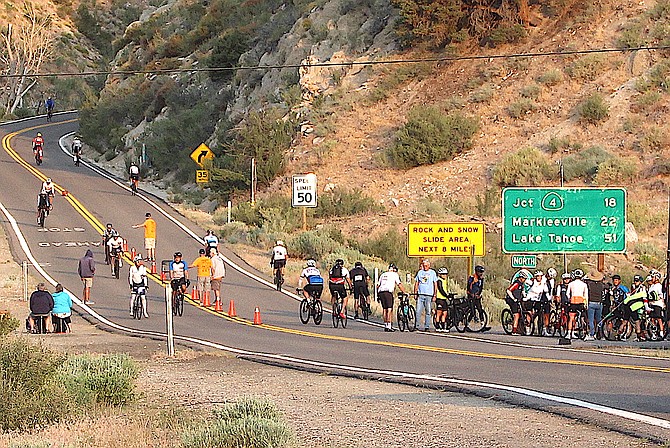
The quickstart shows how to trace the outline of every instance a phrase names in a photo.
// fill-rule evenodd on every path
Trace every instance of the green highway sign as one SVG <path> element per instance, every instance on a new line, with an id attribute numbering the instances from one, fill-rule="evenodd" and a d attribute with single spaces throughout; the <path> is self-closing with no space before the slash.
<path id="1" fill-rule="evenodd" d="M 504 188 L 502 194 L 502 251 L 508 253 L 615 253 L 625 251 L 626 191 L 622 188 Z"/>
<path id="2" fill-rule="evenodd" d="M 512 255 L 511 260 L 511 268 L 526 268 L 533 269 L 537 267 L 537 259 L 536 255 Z"/>

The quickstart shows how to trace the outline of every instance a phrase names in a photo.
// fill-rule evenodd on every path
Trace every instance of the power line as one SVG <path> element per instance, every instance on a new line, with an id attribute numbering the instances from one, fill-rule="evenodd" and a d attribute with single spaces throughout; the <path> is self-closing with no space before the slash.
<path id="1" fill-rule="evenodd" d="M 656 50 L 669 50 L 670 46 L 666 45 L 651 46 L 624 48 L 605 48 L 599 49 L 541 52 L 502 54 L 440 57 L 394 60 L 333 62 L 275 65 L 261 65 L 229 67 L 183 68 L 143 70 L 117 70 L 99 71 L 41 73 L 26 76 L 31 78 L 58 77 L 116 76 L 151 75 L 210 72 L 230 72 L 246 70 L 267 70 L 293 68 L 328 67 L 346 67 L 366 65 L 382 65 L 453 62 L 472 60 L 485 60 L 563 56 L 621 52 L 622 53 L 645 50 L 649 51 Z M 19 78 L 27 75 L 19 74 L 0 74 L 0 78 Z"/>

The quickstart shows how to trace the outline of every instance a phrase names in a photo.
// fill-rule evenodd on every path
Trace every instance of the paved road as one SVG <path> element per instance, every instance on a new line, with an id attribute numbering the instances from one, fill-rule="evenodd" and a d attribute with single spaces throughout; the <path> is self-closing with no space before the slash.
<path id="1" fill-rule="evenodd" d="M 670 395 L 668 391 L 670 363 L 664 359 L 614 356 L 610 354 L 554 349 L 555 340 L 541 339 L 542 347 L 492 342 L 486 339 L 411 333 L 385 333 L 378 328 L 352 321 L 346 330 L 333 328 L 326 316 L 321 326 L 302 325 L 297 317 L 298 303 L 293 299 L 229 267 L 225 283 L 225 304 L 234 299 L 240 319 L 233 319 L 188 304 L 182 318 L 175 318 L 175 333 L 246 350 L 285 355 L 339 365 L 445 378 L 492 383 L 575 399 L 670 421 Z M 189 263 L 194 260 L 201 245 L 185 230 L 157 211 L 141 197 L 131 196 L 129 192 L 85 166 L 75 167 L 70 158 L 58 149 L 58 137 L 77 129 L 76 114 L 60 114 L 49 124 L 40 119 L 4 125 L 0 128 L 4 150 L 0 152 L 1 202 L 16 219 L 34 255 L 50 275 L 70 290 L 80 294 L 81 284 L 76 274 L 77 260 L 90 247 L 99 263 L 92 294 L 95 310 L 110 320 L 127 327 L 165 332 L 164 306 L 161 287 L 155 282 L 150 289 L 149 320 L 136 321 L 128 316 L 129 290 L 125 279 L 114 280 L 103 261 L 103 249 L 99 246 L 101 226 L 111 221 L 132 247 L 142 247 L 143 231 L 130 226 L 142 222 L 147 211 L 151 211 L 157 222 L 157 260 L 168 259 L 176 249 L 182 251 Z M 670 431 L 645 423 L 635 423 L 610 416 L 600 417 L 598 412 L 578 410 L 573 403 L 549 403 L 541 399 L 525 397 L 539 407 L 549 406 L 557 412 L 591 418 L 662 439 L 668 438 Z M 56 197 L 54 211 L 47 219 L 46 229 L 39 229 L 35 222 L 36 196 L 43 176 L 52 178 L 60 190 L 68 190 L 69 197 Z M 45 135 L 46 143 L 44 164 L 35 170 L 30 143 L 38 129 Z M 163 209 L 197 235 L 204 235 L 204 230 L 188 222 L 168 206 L 161 203 Z M 233 253 L 224 249 L 223 254 L 248 271 L 259 274 Z M 15 257 L 19 260 L 25 259 L 12 232 L 7 228 Z M 252 326 L 250 321 L 257 306 L 262 310 L 263 326 Z M 499 390 L 488 395 L 515 396 L 507 391 Z M 486 336 L 503 343 L 504 337 Z"/>

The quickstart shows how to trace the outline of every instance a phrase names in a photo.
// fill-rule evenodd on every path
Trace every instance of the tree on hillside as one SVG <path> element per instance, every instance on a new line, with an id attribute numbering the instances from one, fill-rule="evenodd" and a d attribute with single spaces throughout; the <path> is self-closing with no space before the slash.
<path id="1" fill-rule="evenodd" d="M 48 56 L 52 48 L 53 36 L 51 29 L 53 16 L 36 8 L 34 4 L 24 1 L 23 8 L 23 23 L 17 27 L 10 23 L 0 34 L 2 43 L 0 50 L 0 60 L 3 66 L 0 78 L 0 82 L 2 103 L 6 113 L 13 113 L 17 108 L 22 106 L 24 96 L 37 84 L 38 80 L 35 75 L 39 73 L 42 63 Z"/>

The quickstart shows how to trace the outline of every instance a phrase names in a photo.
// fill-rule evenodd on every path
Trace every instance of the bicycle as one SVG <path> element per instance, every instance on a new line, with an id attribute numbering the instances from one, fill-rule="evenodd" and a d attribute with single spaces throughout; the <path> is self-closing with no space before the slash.
<path id="1" fill-rule="evenodd" d="M 549 321 L 549 325 L 547 329 L 548 335 L 553 337 L 558 333 L 560 337 L 565 337 L 567 334 L 567 326 L 569 318 L 566 306 L 561 305 L 554 301 L 550 314 Z"/>
<path id="2" fill-rule="evenodd" d="M 447 317 L 445 321 L 445 329 L 448 330 L 454 327 L 458 332 L 463 333 L 466 331 L 466 320 L 464 319 L 465 315 L 470 309 L 470 305 L 464 296 L 456 297 L 455 293 L 447 293 L 448 303 L 447 308 L 445 311 Z M 433 317 L 433 327 L 438 329 L 441 323 L 437 322 L 437 317 L 436 310 L 431 310 Z"/>
<path id="3" fill-rule="evenodd" d="M 53 113 L 53 109 L 51 108 L 49 109 L 47 109 L 47 122 L 51 122 L 52 121 Z"/>
<path id="4" fill-rule="evenodd" d="M 130 185 L 131 189 L 131 195 L 135 196 L 136 194 L 137 196 L 138 188 L 138 179 L 132 178 L 131 179 Z"/>
<path id="5" fill-rule="evenodd" d="M 308 323 L 311 315 L 315 325 L 321 325 L 323 314 L 323 307 L 320 298 L 315 296 L 311 291 L 309 294 L 309 299 L 305 298 L 301 301 L 299 312 L 301 322 L 304 324 Z M 296 289 L 297 294 L 302 294 L 303 289 Z"/>
<path id="6" fill-rule="evenodd" d="M 74 150 L 73 153 L 74 165 L 78 167 L 79 166 L 81 161 L 80 150 Z"/>
<path id="7" fill-rule="evenodd" d="M 576 313 L 574 327 L 573 325 L 572 333 L 579 339 L 584 339 L 588 333 L 587 312 L 584 310 L 579 309 Z M 564 337 L 570 336 L 566 330 L 566 334 Z"/>
<path id="8" fill-rule="evenodd" d="M 37 224 L 44 229 L 45 225 L 45 220 L 48 213 L 47 214 L 47 209 L 44 207 L 39 207 L 38 210 Z"/>
<path id="9" fill-rule="evenodd" d="M 346 311 L 343 307 L 343 297 L 338 293 L 340 292 L 335 291 L 335 300 L 333 308 L 332 317 L 333 327 L 336 328 L 341 324 L 342 328 L 346 328 L 347 324 L 347 318 Z M 344 316 L 342 318 L 341 314 Z"/>
<path id="10" fill-rule="evenodd" d="M 43 149 L 40 147 L 39 147 L 35 150 L 34 151 L 35 159 L 36 163 L 38 166 L 42 164 L 43 158 Z"/>
<path id="11" fill-rule="evenodd" d="M 623 318 L 620 308 L 624 306 L 622 302 L 609 312 L 598 324 L 598 329 L 608 341 L 625 341 L 629 339 L 633 333 L 634 329 L 634 325 L 629 321 Z"/>
<path id="12" fill-rule="evenodd" d="M 412 332 L 416 330 L 416 311 L 414 306 L 409 302 L 409 294 L 401 292 L 398 293 L 399 304 L 397 310 L 397 321 L 398 327 L 401 332 L 408 331 Z"/>
<path id="13" fill-rule="evenodd" d="M 369 304 L 368 301 L 368 296 L 365 295 L 361 293 L 359 297 L 357 305 L 358 307 L 361 311 L 363 320 L 368 321 L 371 313 L 371 309 Z M 356 313 L 357 315 L 357 311 L 356 309 Z"/>
<path id="14" fill-rule="evenodd" d="M 274 278 L 273 282 L 276 287 L 276 291 L 281 291 L 281 287 L 284 282 L 284 280 L 283 276 L 281 272 L 281 268 L 275 268 L 274 271 Z"/>
<path id="15" fill-rule="evenodd" d="M 146 300 L 146 293 L 147 287 L 143 285 L 139 286 L 134 286 L 132 289 L 133 304 L 132 313 L 134 319 L 141 320 L 144 315 L 146 311 L 143 304 Z"/>
<path id="16" fill-rule="evenodd" d="M 530 335 L 534 332 L 534 323 L 531 312 L 523 308 L 522 304 L 517 302 L 520 309 L 520 313 L 517 330 L 519 334 Z M 510 336 L 513 332 L 514 315 L 509 307 L 501 311 L 501 322 L 504 332 Z"/>
<path id="17" fill-rule="evenodd" d="M 191 282 L 187 279 L 179 279 L 179 283 L 176 290 L 173 289 L 172 304 L 172 311 L 173 315 L 178 316 L 183 316 L 184 301 L 185 294 L 185 290 L 187 290 Z"/>
<path id="18" fill-rule="evenodd" d="M 114 248 L 110 251 L 110 255 L 112 262 L 112 275 L 118 280 L 120 276 L 120 272 L 122 265 L 122 259 L 121 261 L 122 254 L 122 250 L 119 248 Z"/>
<path id="19" fill-rule="evenodd" d="M 467 307 L 466 311 L 463 315 L 464 319 L 465 330 L 472 332 L 482 332 L 487 326 L 489 318 L 488 314 L 482 306 L 480 301 L 480 309 L 477 307 L 473 298 L 466 299 Z"/>

